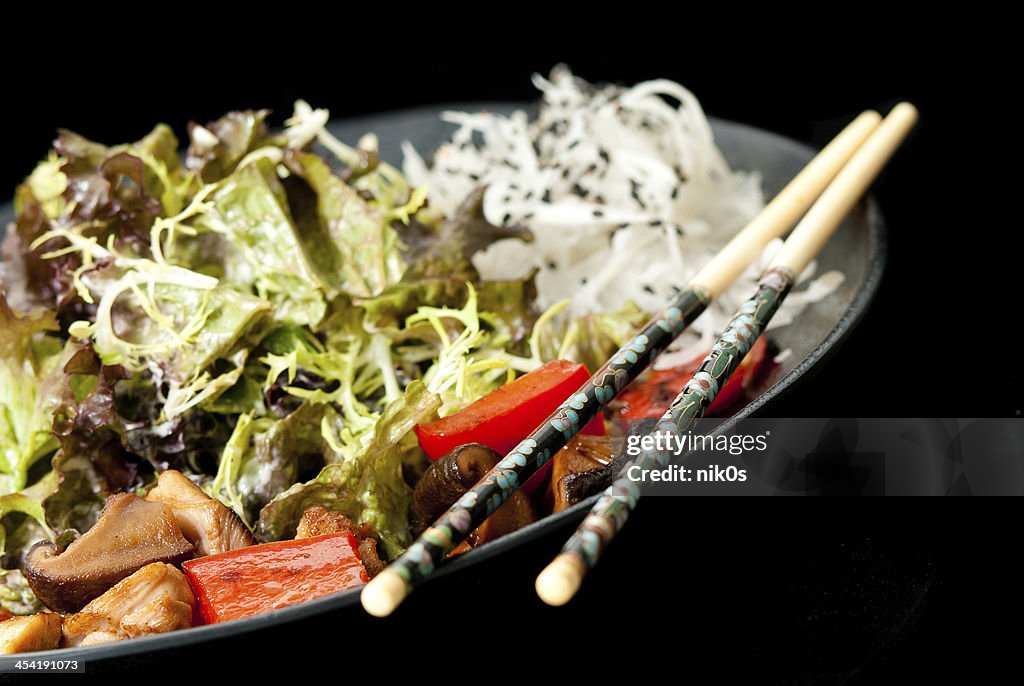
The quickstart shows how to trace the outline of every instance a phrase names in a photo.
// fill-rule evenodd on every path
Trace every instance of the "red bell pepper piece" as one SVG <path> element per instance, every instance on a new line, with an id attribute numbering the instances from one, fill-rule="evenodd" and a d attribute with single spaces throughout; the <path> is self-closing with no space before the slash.
<path id="1" fill-rule="evenodd" d="M 488 446 L 502 455 L 506 455 L 560 406 L 571 394 L 579 389 L 590 377 L 584 365 L 555 359 L 499 388 L 454 414 L 431 423 L 417 426 L 416 431 L 421 446 L 430 458 L 435 461 L 454 448 L 467 443 L 478 443 Z M 602 417 L 597 417 L 581 429 L 582 433 L 605 435 Z"/>
<path id="2" fill-rule="evenodd" d="M 683 366 L 664 370 L 654 370 L 645 378 L 630 385 L 619 397 L 622 407 L 617 415 L 621 418 L 660 418 L 692 375 L 696 372 L 706 356 L 701 355 Z M 723 416 L 738 403 L 764 372 L 767 366 L 767 343 L 762 335 L 754 344 L 737 369 L 719 392 L 706 413 L 708 417 Z"/>
<path id="3" fill-rule="evenodd" d="M 186 561 L 181 565 L 196 595 L 198 616 L 207 624 L 216 623 L 252 616 L 357 587 L 369 582 L 369 578 L 358 555 L 356 542 L 350 531 L 311 538 L 268 543 Z"/>

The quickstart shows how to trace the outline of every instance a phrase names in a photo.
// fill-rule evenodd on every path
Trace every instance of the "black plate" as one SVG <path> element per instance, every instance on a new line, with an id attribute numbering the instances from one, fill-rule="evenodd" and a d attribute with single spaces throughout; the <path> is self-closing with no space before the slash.
<path id="1" fill-rule="evenodd" d="M 819 273 L 829 269 L 841 269 L 847 277 L 835 293 L 805 309 L 798 323 L 772 331 L 771 338 L 780 348 L 793 350 L 791 355 L 762 380 L 755 399 L 737 413 L 737 418 L 771 411 L 772 401 L 830 355 L 861 319 L 878 287 L 885 262 L 885 233 L 882 218 L 874 201 L 869 197 L 850 214 L 819 256 Z M 63 659 L 100 660 L 152 650 L 162 650 L 292 622 L 321 613 L 344 610 L 358 605 L 358 590 L 346 592 L 247 619 L 92 647 L 32 653 L 35 659 Z M 732 168 L 761 172 L 766 197 L 774 195 L 813 157 L 814 149 L 778 135 L 736 123 L 711 119 L 716 141 Z M 400 142 L 408 139 L 423 153 L 430 151 L 449 136 L 453 128 L 438 118 L 441 109 L 510 111 L 509 104 L 465 103 L 446 107 L 426 107 L 333 122 L 331 131 L 345 142 L 353 142 L 370 130 L 378 135 L 382 158 L 396 163 L 401 161 Z M 444 566 L 438 574 L 447 575 L 579 521 L 592 504 L 591 499 L 475 550 Z M 0 227 L 13 219 L 13 207 L 8 203 L 0 209 Z M 0 668 L 18 658 L 0 656 Z"/>

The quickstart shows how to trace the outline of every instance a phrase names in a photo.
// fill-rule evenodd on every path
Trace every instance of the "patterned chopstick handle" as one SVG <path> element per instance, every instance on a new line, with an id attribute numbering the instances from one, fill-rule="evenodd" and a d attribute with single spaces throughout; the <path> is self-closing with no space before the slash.
<path id="1" fill-rule="evenodd" d="M 686 432 L 696 419 L 702 416 L 751 348 L 781 304 L 793 283 L 794 277 L 788 270 L 772 269 L 764 274 L 753 297 L 746 301 L 731 321 L 711 351 L 656 425 L 655 432 Z M 621 475 L 602 494 L 580 526 L 562 549 L 562 554 L 577 555 L 588 569 L 595 566 L 604 550 L 625 523 L 640 497 L 638 484 Z M 670 451 L 649 450 L 643 452 L 623 467 L 623 475 L 633 465 L 648 469 L 666 467 L 671 457 Z"/>
<path id="2" fill-rule="evenodd" d="M 413 543 L 391 566 L 410 588 L 432 572 L 462 540 L 488 517 L 522 484 L 542 466 L 594 417 L 694 320 L 706 309 L 710 298 L 702 290 L 690 288 L 680 292 L 671 305 L 651 320 L 578 390 L 571 396 L 539 427 L 506 456 Z"/>

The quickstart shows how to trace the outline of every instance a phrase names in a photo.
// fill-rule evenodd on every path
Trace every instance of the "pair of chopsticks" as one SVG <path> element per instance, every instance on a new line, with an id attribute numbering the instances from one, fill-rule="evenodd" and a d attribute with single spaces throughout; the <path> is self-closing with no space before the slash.
<path id="1" fill-rule="evenodd" d="M 764 328 L 794 282 L 870 184 L 917 120 L 916 108 L 906 102 L 896 106 L 884 121 L 873 111 L 862 113 L 814 158 L 673 300 L 544 422 L 457 501 L 397 559 L 364 587 L 361 598 L 365 610 L 376 616 L 388 616 L 420 581 L 425 580 L 453 549 L 538 470 L 683 331 L 747 266 L 771 239 L 780 236 L 806 212 L 762 278 L 754 296 L 743 305 L 709 355 L 658 424 L 685 427 L 704 412 Z M 537 592 L 548 604 L 563 605 L 576 593 L 585 575 L 626 520 L 640 495 L 634 483 L 621 479 L 608 488 L 559 555 L 537 578 Z M 637 460 L 641 466 L 658 464 L 669 456 L 643 453 Z"/>

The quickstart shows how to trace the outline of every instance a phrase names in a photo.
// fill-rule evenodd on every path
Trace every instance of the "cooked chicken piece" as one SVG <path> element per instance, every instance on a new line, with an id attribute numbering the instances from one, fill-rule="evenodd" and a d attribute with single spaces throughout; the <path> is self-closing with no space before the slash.
<path id="1" fill-rule="evenodd" d="M 312 506 L 305 510 L 296 530 L 296 539 L 301 539 L 347 531 L 353 533 L 357 543 L 360 559 L 371 579 L 387 566 L 381 561 L 377 552 L 377 539 L 369 524 L 356 525 L 352 520 L 342 513 L 327 510 L 320 506 Z"/>
<path id="2" fill-rule="evenodd" d="M 64 612 L 75 612 L 118 582 L 146 565 L 156 562 L 178 563 L 193 557 L 193 546 L 185 539 L 169 507 L 159 503 L 149 502 L 133 494 L 120 493 L 109 496 L 94 526 L 59 554 L 55 545 L 47 540 L 34 545 L 25 556 L 22 572 L 37 598 L 49 609 Z"/>
<path id="3" fill-rule="evenodd" d="M 81 612 L 66 616 L 63 621 L 63 646 L 86 646 L 172 631 L 190 627 L 195 599 L 185 575 L 175 567 L 164 563 L 153 563 L 137 571 L 88 604 Z"/>
<path id="4" fill-rule="evenodd" d="M 355 533 L 358 527 L 347 516 L 340 512 L 329 511 L 320 506 L 313 506 L 306 509 L 297 527 L 295 539 L 309 538 L 317 536 L 348 531 Z"/>
<path id="5" fill-rule="evenodd" d="M 216 500 L 209 497 L 189 479 L 176 470 L 167 470 L 160 474 L 157 486 L 147 494 L 146 500 L 164 504 L 170 507 L 184 535 L 195 548 L 197 557 L 221 553 L 253 545 L 256 540 L 235 513 Z"/>
<path id="6" fill-rule="evenodd" d="M 16 616 L 0 622 L 0 654 L 9 654 L 48 650 L 56 648 L 61 638 L 61 616 L 54 613 L 45 612 L 27 616 Z"/>

